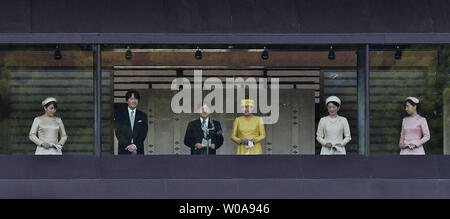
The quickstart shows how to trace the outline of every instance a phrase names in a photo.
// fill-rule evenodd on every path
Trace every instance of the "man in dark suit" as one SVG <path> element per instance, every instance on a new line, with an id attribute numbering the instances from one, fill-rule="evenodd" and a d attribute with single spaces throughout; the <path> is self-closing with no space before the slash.
<path id="1" fill-rule="evenodd" d="M 128 105 L 127 110 L 117 112 L 115 115 L 114 126 L 115 124 L 115 134 L 118 140 L 118 154 L 144 154 L 144 141 L 147 136 L 148 126 L 148 122 L 146 113 L 136 109 L 137 108 L 140 97 L 138 92 L 134 90 L 131 90 L 126 93 L 125 98 Z"/>
<path id="2" fill-rule="evenodd" d="M 223 137 L 220 122 L 210 119 L 209 115 L 211 112 L 210 107 L 206 104 L 200 104 L 197 108 L 200 118 L 192 121 L 188 124 L 184 140 L 185 145 L 191 148 L 191 154 L 216 154 L 216 150 L 222 145 L 224 140 Z"/>

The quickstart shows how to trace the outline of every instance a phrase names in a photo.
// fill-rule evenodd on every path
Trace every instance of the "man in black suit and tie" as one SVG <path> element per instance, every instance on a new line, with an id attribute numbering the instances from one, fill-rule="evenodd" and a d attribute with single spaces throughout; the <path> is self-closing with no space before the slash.
<path id="1" fill-rule="evenodd" d="M 210 119 L 209 115 L 211 112 L 210 107 L 206 104 L 200 104 L 197 108 L 200 118 L 195 120 L 191 121 L 188 125 L 184 139 L 184 144 L 191 148 L 191 154 L 216 154 L 216 150 L 222 145 L 224 140 L 223 137 L 220 122 Z"/>
<path id="2" fill-rule="evenodd" d="M 146 113 L 136 109 L 137 108 L 140 97 L 138 92 L 134 90 L 131 90 L 126 93 L 125 98 L 128 105 L 127 110 L 117 112 L 115 115 L 114 126 L 115 124 L 115 134 L 118 140 L 118 154 L 144 154 L 144 141 L 147 136 L 148 126 L 148 122 Z"/>

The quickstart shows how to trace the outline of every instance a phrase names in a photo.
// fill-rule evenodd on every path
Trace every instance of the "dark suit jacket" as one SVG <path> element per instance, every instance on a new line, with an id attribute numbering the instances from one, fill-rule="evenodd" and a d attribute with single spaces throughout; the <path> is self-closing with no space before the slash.
<path id="1" fill-rule="evenodd" d="M 137 154 L 144 154 L 144 141 L 147 136 L 148 126 L 147 114 L 143 112 L 136 109 L 135 121 L 133 131 L 131 129 L 131 125 L 129 116 L 128 109 L 126 110 L 117 112 L 115 115 L 114 126 L 115 124 L 115 134 L 118 140 L 118 154 L 132 154 L 124 148 L 131 144 L 131 139 L 133 139 L 133 143 L 137 146 Z"/>
<path id="2" fill-rule="evenodd" d="M 214 131 L 210 131 L 211 137 L 211 143 L 216 145 L 214 150 L 205 148 L 200 149 L 196 149 L 195 146 L 196 143 L 201 143 L 204 136 L 203 131 L 201 126 L 201 122 L 200 118 L 189 122 L 184 139 L 184 144 L 191 148 L 191 154 L 216 154 L 216 150 L 222 145 L 224 140 L 223 137 L 220 122 L 213 120 L 209 119 L 208 129 L 210 129 L 214 127 Z"/>

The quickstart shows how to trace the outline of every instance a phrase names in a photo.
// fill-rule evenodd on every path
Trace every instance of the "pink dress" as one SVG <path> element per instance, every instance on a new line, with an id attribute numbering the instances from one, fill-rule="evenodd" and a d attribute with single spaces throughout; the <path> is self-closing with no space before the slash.
<path id="1" fill-rule="evenodd" d="M 402 123 L 402 127 L 400 140 L 400 144 L 415 144 L 417 147 L 413 149 L 405 148 L 407 149 L 401 149 L 400 154 L 403 155 L 424 155 L 425 153 L 423 146 L 430 138 L 430 133 L 427 122 L 425 118 L 419 115 L 413 117 L 409 116 L 404 118 Z"/>

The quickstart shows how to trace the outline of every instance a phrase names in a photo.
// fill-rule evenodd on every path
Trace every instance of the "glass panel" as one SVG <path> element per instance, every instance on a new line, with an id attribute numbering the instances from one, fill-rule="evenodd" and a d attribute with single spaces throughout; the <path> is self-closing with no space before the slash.
<path id="1" fill-rule="evenodd" d="M 403 149 L 401 153 L 442 154 L 445 150 L 443 146 L 445 141 L 448 136 L 444 136 L 444 126 L 448 126 L 448 119 L 444 119 L 449 115 L 444 111 L 450 103 L 448 96 L 449 82 L 449 45 L 443 45 L 402 45 L 398 46 L 373 46 L 370 53 L 370 103 L 371 125 L 371 154 L 400 154 L 399 142 L 412 147 Z M 419 101 L 419 111 L 416 106 L 411 106 L 415 109 L 406 111 L 405 106 L 406 97 L 416 97 Z M 426 124 L 430 133 L 431 139 L 427 140 L 427 133 Z M 402 129 L 406 135 L 403 141 L 401 137 Z M 419 116 L 413 116 L 416 110 Z"/>
<path id="2" fill-rule="evenodd" d="M 148 155 L 157 154 L 191 154 L 191 148 L 184 145 L 184 139 L 189 122 L 199 119 L 200 115 L 194 112 L 197 105 L 194 101 L 212 95 L 211 89 L 204 89 L 201 94 L 195 94 L 193 90 L 196 73 L 201 73 L 202 81 L 218 79 L 223 89 L 211 88 L 224 91 L 217 95 L 223 98 L 214 99 L 212 106 L 222 103 L 222 112 L 214 112 L 210 117 L 220 122 L 224 138 L 224 144 L 217 150 L 217 154 L 236 154 L 239 146 L 231 139 L 234 120 L 242 115 L 237 89 L 226 90 L 227 79 L 234 81 L 241 77 L 244 81 L 254 79 L 257 84 L 265 84 L 259 80 L 267 78 L 268 105 L 273 107 L 266 113 L 261 113 L 261 99 L 251 97 L 248 87 L 245 97 L 256 100 L 257 116 L 264 117 L 277 114 L 278 121 L 272 123 L 266 121 L 264 125 L 266 136 L 261 142 L 261 154 L 319 154 L 323 146 L 316 141 L 317 126 L 321 117 L 329 115 L 324 102 L 327 97 L 335 95 L 343 99 L 339 115 L 347 117 L 350 127 L 352 140 L 346 145 L 348 153 L 357 153 L 358 132 L 357 128 L 356 79 L 356 46 L 337 46 L 333 47 L 334 59 L 329 59 L 329 46 L 308 46 L 288 45 L 268 46 L 268 59 L 263 59 L 264 45 L 200 45 L 201 58 L 196 45 L 134 45 L 130 47 L 126 45 L 106 45 L 102 53 L 103 82 L 108 81 L 112 86 L 113 98 L 103 93 L 103 101 L 111 100 L 110 110 L 104 109 L 103 118 L 113 120 L 111 116 L 120 112 L 129 120 L 125 95 L 131 89 L 138 90 L 140 97 L 137 109 L 147 114 L 148 131 L 143 144 L 143 153 Z M 188 88 L 188 84 L 177 90 L 171 90 L 171 86 L 177 78 L 185 78 L 192 89 L 186 93 L 191 94 L 191 102 L 184 98 L 182 103 L 189 106 L 190 112 L 175 113 L 171 106 L 173 98 L 183 90 Z M 113 137 L 114 129 L 111 123 L 104 123 L 104 130 L 103 149 L 104 154 L 117 154 L 131 143 L 129 137 L 119 147 L 119 140 Z M 126 128 L 122 128 L 118 133 L 131 134 L 131 124 L 124 120 Z M 276 92 L 271 83 L 271 79 L 278 79 L 278 94 L 272 99 L 271 95 Z M 261 89 L 257 89 L 257 95 L 262 95 Z M 204 88 L 209 83 L 202 83 Z"/>
<path id="3" fill-rule="evenodd" d="M 0 149 L 2 154 L 47 154 L 60 153 L 53 144 L 63 144 L 62 154 L 92 154 L 93 150 L 93 65 L 93 58 L 91 47 L 86 45 L 57 45 L 21 46 L 9 45 L 0 47 L 0 72 L 1 76 L 0 93 L 1 100 L 0 137 L 1 144 Z M 42 104 L 47 97 L 56 98 L 56 111 L 53 115 L 50 110 L 47 114 Z M 68 140 L 64 141 L 61 124 L 63 125 Z M 46 109 L 52 109 L 55 104 L 50 104 Z M 36 134 L 30 139 L 30 132 Z M 44 147 L 50 145 L 49 149 Z"/>

